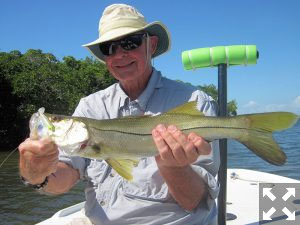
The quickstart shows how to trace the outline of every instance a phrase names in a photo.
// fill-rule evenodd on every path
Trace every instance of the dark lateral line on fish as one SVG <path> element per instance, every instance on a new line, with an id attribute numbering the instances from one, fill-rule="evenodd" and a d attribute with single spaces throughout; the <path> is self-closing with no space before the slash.
<path id="1" fill-rule="evenodd" d="M 182 131 L 186 131 L 194 129 L 225 129 L 242 130 L 248 130 L 255 131 L 263 133 L 269 132 L 267 133 L 271 132 L 267 130 L 262 130 L 246 128 L 228 127 L 195 127 L 193 128 L 185 128 L 180 130 Z M 106 130 L 102 129 L 94 128 L 95 129 L 106 132 L 113 132 L 125 134 L 129 134 L 139 136 L 144 136 L 151 135 L 151 133 L 146 134 L 144 133 L 133 133 L 124 131 L 116 130 Z"/>

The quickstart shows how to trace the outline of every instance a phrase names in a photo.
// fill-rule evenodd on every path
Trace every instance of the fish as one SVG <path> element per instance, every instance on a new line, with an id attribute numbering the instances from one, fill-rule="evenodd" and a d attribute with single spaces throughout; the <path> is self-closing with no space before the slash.
<path id="1" fill-rule="evenodd" d="M 154 156 L 159 154 L 152 137 L 152 130 L 156 125 L 161 124 L 169 125 L 172 124 L 186 134 L 194 132 L 201 136 L 208 142 L 221 139 L 233 139 L 241 143 L 258 156 L 269 163 L 276 165 L 283 165 L 286 161 L 286 155 L 273 138 L 272 132 L 284 130 L 293 126 L 299 120 L 299 115 L 289 112 L 272 112 L 240 115 L 228 117 L 222 117 L 206 116 L 197 109 L 197 102 L 191 101 L 158 115 L 154 116 L 147 115 L 139 116 L 133 116 L 111 119 L 98 120 L 84 117 L 79 117 L 49 114 L 45 113 L 45 108 L 40 108 L 37 113 L 33 114 L 29 122 L 30 132 L 30 138 L 37 139 L 49 137 L 56 143 L 60 150 L 72 156 L 77 156 L 100 160 L 105 160 L 112 168 L 124 178 L 128 180 L 133 180 L 132 171 L 141 158 Z"/>

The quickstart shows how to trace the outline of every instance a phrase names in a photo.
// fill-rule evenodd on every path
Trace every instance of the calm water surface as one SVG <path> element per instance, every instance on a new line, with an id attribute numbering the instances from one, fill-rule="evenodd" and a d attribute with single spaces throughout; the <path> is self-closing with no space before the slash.
<path id="1" fill-rule="evenodd" d="M 280 132 L 276 132 L 273 136 L 279 145 L 280 145 L 287 156 L 287 162 L 282 166 L 275 166 L 268 163 L 259 158 L 241 144 L 235 141 L 229 140 L 228 143 L 228 168 L 240 168 L 251 169 L 266 172 L 268 172 L 300 180 L 300 119 L 297 124 L 293 128 Z"/>
<path id="2" fill-rule="evenodd" d="M 18 153 L 15 153 L 4 165 L 0 170 L 0 225 L 26 225 L 33 224 L 50 217 L 57 211 L 61 209 L 82 201 L 84 201 L 83 183 L 78 183 L 70 193 L 56 197 L 47 196 L 41 195 L 22 185 L 18 175 Z M 242 145 L 234 141 L 229 141 L 228 154 L 228 167 L 233 168 L 241 168 L 257 170 L 281 175 L 300 180 L 300 121 L 293 128 L 279 133 L 275 133 L 274 137 L 284 150 L 287 155 L 288 159 L 287 163 L 283 166 L 273 166 L 258 158 Z M 10 153 L 8 152 L 0 152 L 0 162 Z"/>
<path id="3" fill-rule="evenodd" d="M 19 179 L 18 166 L 18 153 L 15 153 L 3 166 L 0 170 L 0 225 L 25 225 L 34 224 L 52 216 L 57 210 L 67 207 L 71 205 L 85 200 L 83 190 L 84 185 L 81 183 L 77 184 L 70 193 L 55 197 L 42 195 L 24 186 Z M 8 152 L 0 152 L 0 157 L 1 161 L 7 156 Z"/>

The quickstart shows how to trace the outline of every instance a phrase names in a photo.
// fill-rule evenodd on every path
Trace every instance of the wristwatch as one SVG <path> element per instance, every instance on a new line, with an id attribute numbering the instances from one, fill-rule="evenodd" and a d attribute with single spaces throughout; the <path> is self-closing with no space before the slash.
<path id="1" fill-rule="evenodd" d="M 43 191 L 43 189 L 47 186 L 48 182 L 48 175 L 42 183 L 33 185 L 34 184 L 29 183 L 23 176 L 20 176 L 20 178 L 22 182 L 25 186 L 30 187 L 37 191 Z"/>

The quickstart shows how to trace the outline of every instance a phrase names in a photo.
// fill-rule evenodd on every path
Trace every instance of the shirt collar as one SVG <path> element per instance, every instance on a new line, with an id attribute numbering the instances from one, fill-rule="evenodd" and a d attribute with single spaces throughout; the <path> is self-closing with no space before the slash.
<path id="1" fill-rule="evenodd" d="M 119 106 L 120 108 L 126 106 L 124 105 L 128 104 L 129 100 L 129 97 L 128 96 L 124 91 L 121 86 L 120 83 L 117 83 L 116 87 L 116 91 L 115 94 L 119 99 Z"/>
<path id="2" fill-rule="evenodd" d="M 137 99 L 136 101 L 139 105 L 143 111 L 145 111 L 147 106 L 147 104 L 152 94 L 156 88 L 161 88 L 163 85 L 161 79 L 162 78 L 161 73 L 162 72 L 158 71 L 153 67 L 153 70 L 151 76 L 145 89 Z M 125 93 L 120 84 L 119 82 L 116 87 L 116 90 L 118 95 L 120 99 L 120 103 L 119 106 L 122 107 L 129 103 L 129 98 L 127 94 Z"/>
<path id="3" fill-rule="evenodd" d="M 137 99 L 137 101 L 143 111 L 146 111 L 147 104 L 149 100 L 155 89 L 163 87 L 162 86 L 161 75 L 160 71 L 157 71 L 153 66 L 153 70 L 151 76 L 145 89 Z"/>

